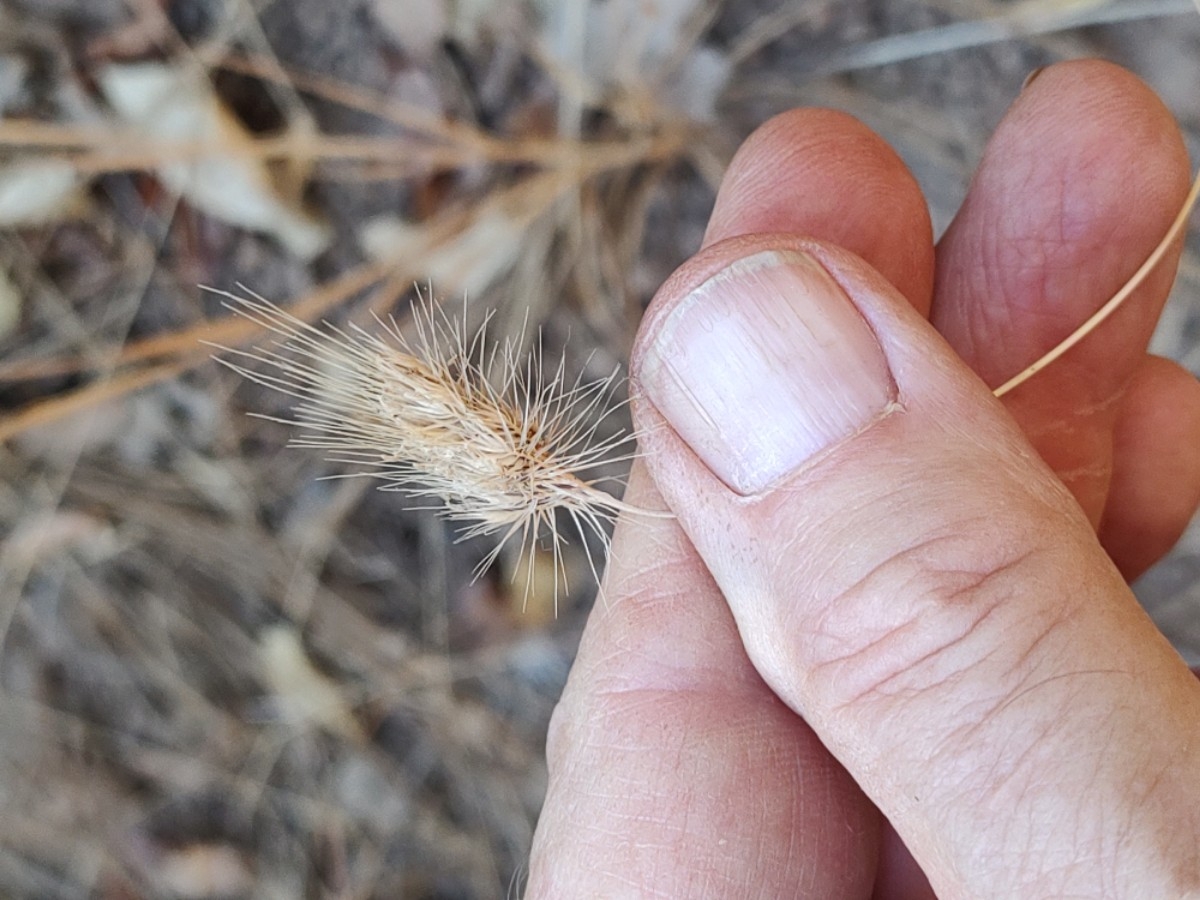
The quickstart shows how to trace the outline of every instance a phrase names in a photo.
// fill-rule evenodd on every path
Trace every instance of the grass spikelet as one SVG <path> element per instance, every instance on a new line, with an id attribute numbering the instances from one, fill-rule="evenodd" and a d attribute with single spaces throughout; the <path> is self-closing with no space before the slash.
<path id="1" fill-rule="evenodd" d="M 375 318 L 378 334 L 353 324 L 344 329 L 325 322 L 310 326 L 259 295 L 219 292 L 228 308 L 274 334 L 273 347 L 242 350 L 220 347 L 229 357 L 218 361 L 254 382 L 296 398 L 295 419 L 276 419 L 301 430 L 289 445 L 327 451 L 331 460 L 353 466 L 358 474 L 383 480 L 381 489 L 399 491 L 461 524 L 460 540 L 493 535 L 497 543 L 476 569 L 477 576 L 494 562 L 506 544 L 517 539 L 530 551 L 541 536 L 550 539 L 556 571 L 565 574 L 561 551 L 566 539 L 557 525 L 560 511 L 573 522 L 586 551 L 590 533 L 607 554 L 609 538 L 604 524 L 622 510 L 634 511 L 585 475 L 600 464 L 631 458 L 632 435 L 623 430 L 601 440 L 598 427 L 614 409 L 611 402 L 619 371 L 594 381 L 567 381 L 564 358 L 548 373 L 537 348 L 523 356 L 519 342 L 508 341 L 489 347 L 486 323 L 472 338 L 461 320 L 451 318 L 426 294 L 412 305 L 414 337 L 407 337 L 394 318 Z M 598 580 L 597 560 L 588 552 L 587 560 Z"/>

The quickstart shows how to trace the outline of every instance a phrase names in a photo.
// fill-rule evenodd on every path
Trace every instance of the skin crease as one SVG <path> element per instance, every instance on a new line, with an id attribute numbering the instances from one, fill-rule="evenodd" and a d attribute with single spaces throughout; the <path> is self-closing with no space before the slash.
<path id="1" fill-rule="evenodd" d="M 604 594 L 588 626 L 549 740 L 551 780 L 531 862 L 528 896 L 849 897 L 909 898 L 930 896 L 928 885 L 880 814 L 811 730 L 764 682 L 748 656 L 725 598 L 678 522 L 644 518 L 620 523 Z M 1016 371 L 1119 286 L 1162 235 L 1186 188 L 1186 164 L 1171 118 L 1134 77 L 1104 63 L 1084 62 L 1052 66 L 1033 83 L 1000 126 L 958 219 L 935 252 L 921 192 L 892 152 L 862 125 L 837 112 L 806 110 L 783 115 L 755 132 L 730 166 L 706 238 L 710 267 L 747 249 L 717 241 L 768 231 L 812 235 L 861 255 L 923 315 L 927 310 L 954 349 L 993 384 Z M 1200 482 L 1195 455 L 1179 452 L 1200 437 L 1200 390 L 1174 365 L 1145 356 L 1145 341 L 1170 282 L 1166 274 L 1143 287 L 1124 310 L 1068 357 L 1015 394 L 1008 408 L 1052 466 L 1058 464 L 1080 507 L 1055 514 L 1100 522 L 1102 543 L 1126 573 L 1134 573 L 1167 550 L 1194 510 Z M 958 871 L 966 863 L 940 855 L 936 819 L 910 831 L 945 884 L 990 874 Z M 683 452 L 655 476 L 674 491 L 703 482 Z M 667 505 L 640 464 L 626 493 L 631 502 L 654 509 Z M 1158 640 L 1135 614 L 1105 610 L 1105 616 L 1123 616 L 1134 652 L 1143 645 L 1160 658 Z M 660 291 L 660 306 L 701 276 L 703 257 Z M 872 747 L 839 747 L 852 769 L 871 757 Z M 902 818 L 912 812 L 872 781 L 872 792 Z M 1139 203 L 1112 204 L 1106 196 L 1118 181 Z M 1085 259 L 1092 268 L 1084 280 L 1065 277 Z M 1009 236 L 1007 245 L 983 246 L 989 233 Z M 778 690 L 788 694 L 788 677 L 769 670 Z M 1164 675 L 1182 705 L 1189 690 Z M 1058 194 L 1032 188 L 1053 182 L 1069 186 Z M 681 508 L 692 529 L 706 521 Z M 711 531 L 729 531 L 718 517 Z"/>

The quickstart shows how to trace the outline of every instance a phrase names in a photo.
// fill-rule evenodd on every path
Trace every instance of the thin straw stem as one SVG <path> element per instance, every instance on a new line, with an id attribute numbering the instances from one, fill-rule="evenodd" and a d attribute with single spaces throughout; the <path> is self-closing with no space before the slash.
<path id="1" fill-rule="evenodd" d="M 1003 397 L 1063 356 L 1121 307 L 1157 266 L 1185 230 L 1191 213 L 1200 197 L 1200 175 L 1198 175 L 1182 206 L 1164 237 L 1138 269 L 1118 292 L 1061 342 L 1025 369 L 994 390 L 995 397 Z"/>

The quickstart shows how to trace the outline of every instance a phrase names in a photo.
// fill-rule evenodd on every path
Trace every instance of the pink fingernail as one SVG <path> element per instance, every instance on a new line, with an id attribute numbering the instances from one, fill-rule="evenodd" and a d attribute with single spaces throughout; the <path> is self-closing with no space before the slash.
<path id="1" fill-rule="evenodd" d="M 670 312 L 641 360 L 637 378 L 649 399 L 711 470 L 733 489 L 743 494 L 756 494 L 792 472 L 815 455 L 865 428 L 889 409 L 896 399 L 896 387 L 875 334 L 846 294 L 821 265 L 808 254 L 790 251 L 767 251 L 737 261 L 704 282 Z"/>

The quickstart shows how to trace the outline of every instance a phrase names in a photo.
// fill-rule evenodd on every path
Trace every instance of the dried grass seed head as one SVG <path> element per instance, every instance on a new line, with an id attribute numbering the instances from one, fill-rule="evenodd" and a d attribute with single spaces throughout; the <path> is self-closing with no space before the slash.
<path id="1" fill-rule="evenodd" d="M 608 550 L 605 522 L 627 507 L 585 476 L 591 468 L 630 457 L 632 435 L 622 430 L 601 440 L 597 429 L 613 410 L 613 391 L 619 382 L 617 371 L 595 381 L 567 383 L 564 357 L 552 372 L 546 372 L 537 346 L 523 358 L 521 344 L 510 340 L 488 347 L 487 322 L 472 338 L 463 319 L 451 318 L 425 293 L 412 304 L 414 338 L 407 338 L 394 318 L 376 320 L 378 334 L 352 324 L 346 330 L 325 322 L 316 328 L 259 296 L 219 292 L 228 308 L 275 334 L 274 348 L 219 349 L 256 367 L 221 358 L 220 362 L 253 381 L 296 398 L 295 420 L 277 419 L 302 430 L 291 445 L 332 452 L 331 460 L 358 467 L 360 474 L 384 480 L 383 488 L 426 500 L 445 517 L 462 522 L 462 539 L 493 534 L 498 543 L 480 564 L 479 572 L 492 563 L 509 540 L 516 538 L 531 548 L 540 535 L 549 535 L 557 563 L 564 538 L 555 523 L 560 509 L 571 519 L 586 547 L 589 532 Z"/>

